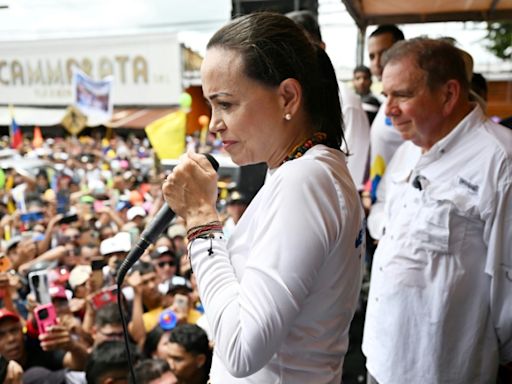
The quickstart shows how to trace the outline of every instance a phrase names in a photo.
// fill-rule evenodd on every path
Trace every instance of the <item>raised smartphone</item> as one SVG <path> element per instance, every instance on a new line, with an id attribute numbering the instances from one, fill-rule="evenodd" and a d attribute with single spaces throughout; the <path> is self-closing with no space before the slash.
<path id="1" fill-rule="evenodd" d="M 44 270 L 39 271 L 30 272 L 28 276 L 30 291 L 35 297 L 38 304 L 51 304 L 51 297 L 49 292 L 49 288 L 48 271 Z"/>
<path id="2" fill-rule="evenodd" d="M 57 317 L 55 307 L 51 303 L 49 304 L 41 305 L 37 306 L 34 310 L 34 315 L 38 329 L 40 334 L 46 334 L 48 327 L 58 324 Z"/>

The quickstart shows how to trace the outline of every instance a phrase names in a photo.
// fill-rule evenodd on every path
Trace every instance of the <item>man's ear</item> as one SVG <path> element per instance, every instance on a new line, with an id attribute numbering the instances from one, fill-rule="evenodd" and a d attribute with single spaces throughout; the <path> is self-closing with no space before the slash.
<path id="1" fill-rule="evenodd" d="M 202 354 L 200 354 L 195 357 L 195 360 L 197 368 L 202 368 L 206 362 L 206 355 Z"/>
<path id="2" fill-rule="evenodd" d="M 447 81 L 443 87 L 442 92 L 443 90 L 443 115 L 446 116 L 450 115 L 453 111 L 460 97 L 461 89 L 460 83 L 456 80 L 452 79 Z"/>
<path id="3" fill-rule="evenodd" d="M 288 78 L 283 80 L 279 86 L 279 96 L 281 97 L 283 110 L 283 115 L 288 114 L 294 115 L 298 111 L 302 101 L 302 86 L 296 79 Z"/>

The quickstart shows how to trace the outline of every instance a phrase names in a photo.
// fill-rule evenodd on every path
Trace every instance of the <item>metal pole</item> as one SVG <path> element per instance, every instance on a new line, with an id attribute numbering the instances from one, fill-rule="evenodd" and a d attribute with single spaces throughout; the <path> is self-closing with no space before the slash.
<path id="1" fill-rule="evenodd" d="M 359 27 L 358 30 L 357 40 L 356 53 L 356 61 L 357 65 L 362 65 L 364 61 L 365 45 L 365 39 L 366 27 Z"/>

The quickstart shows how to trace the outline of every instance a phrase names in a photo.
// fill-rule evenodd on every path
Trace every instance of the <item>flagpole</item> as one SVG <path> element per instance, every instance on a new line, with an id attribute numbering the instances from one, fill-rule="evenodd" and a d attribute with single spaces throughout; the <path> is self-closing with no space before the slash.
<path id="1" fill-rule="evenodd" d="M 12 122 L 14 118 L 14 107 L 11 103 L 10 105 L 9 103 L 8 108 L 10 116 L 11 122 L 9 125 L 9 147 L 12 147 L 13 139 L 13 133 L 12 131 L 13 127 Z"/>

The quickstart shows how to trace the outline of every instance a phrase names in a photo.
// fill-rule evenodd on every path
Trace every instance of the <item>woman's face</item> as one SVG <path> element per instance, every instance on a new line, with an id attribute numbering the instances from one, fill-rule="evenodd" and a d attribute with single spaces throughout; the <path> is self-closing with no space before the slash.
<path id="1" fill-rule="evenodd" d="M 153 355 L 153 357 L 162 359 L 163 360 L 168 360 L 169 348 L 169 337 L 170 333 L 169 332 L 165 332 L 160 339 L 157 346 L 156 350 Z"/>
<path id="2" fill-rule="evenodd" d="M 204 96 L 211 105 L 212 113 L 210 124 L 210 131 L 221 135 L 224 149 L 228 152 L 235 163 L 240 165 L 264 162 L 270 165 L 280 164 L 286 154 L 282 153 L 285 142 L 284 116 L 286 112 L 284 108 L 284 101 L 280 95 L 279 87 L 267 87 L 247 77 L 243 70 L 242 58 L 238 52 L 215 47 L 208 50 L 201 68 L 201 73 Z"/>

